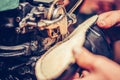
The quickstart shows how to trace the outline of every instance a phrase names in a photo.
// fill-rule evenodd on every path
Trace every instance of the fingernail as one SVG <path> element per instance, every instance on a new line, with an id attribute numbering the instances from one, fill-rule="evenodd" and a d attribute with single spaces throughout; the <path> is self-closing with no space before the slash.
<path id="1" fill-rule="evenodd" d="M 99 20 L 99 26 L 105 26 L 105 22 L 101 20 L 100 22 Z"/>

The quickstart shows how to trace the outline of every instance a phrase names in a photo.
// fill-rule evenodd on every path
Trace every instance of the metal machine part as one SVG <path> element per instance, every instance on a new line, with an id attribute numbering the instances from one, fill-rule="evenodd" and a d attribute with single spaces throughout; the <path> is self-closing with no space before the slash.
<path id="1" fill-rule="evenodd" d="M 20 4 L 17 8 L 11 10 L 7 10 L 2 12 L 0 12 L 0 55 L 0 79 L 3 80 L 31 80 L 36 80 L 34 69 L 36 62 L 44 53 L 58 42 L 61 41 L 68 36 L 69 32 L 68 30 L 68 26 L 75 23 L 76 21 L 76 16 L 72 14 L 70 15 L 69 16 L 64 7 L 61 3 L 61 0 L 51 1 L 50 2 L 46 0 L 48 2 L 42 1 L 38 4 L 40 5 L 34 5 L 34 3 L 31 5 L 30 3 L 26 2 L 28 0 L 22 0 Z M 48 4 L 50 5 L 46 5 L 46 3 Z M 33 1 L 31 0 L 30 0 L 31 2 Z"/>
<path id="2" fill-rule="evenodd" d="M 45 2 L 44 1 L 42 2 L 43 4 L 39 4 L 39 6 L 35 6 L 30 4 L 26 2 L 20 3 L 19 7 L 17 9 L 10 11 L 11 12 L 10 14 L 16 14 L 7 18 L 10 21 L 5 23 L 4 24 L 4 20 L 1 22 L 3 22 L 3 26 L 2 24 L 0 30 L 0 34 L 1 40 L 0 39 L 1 44 L 1 47 L 3 47 L 2 45 L 4 45 L 5 48 L 15 46 L 12 48 L 16 47 L 21 46 L 21 44 L 27 43 L 31 43 L 31 41 L 36 42 L 41 45 L 36 45 L 40 52 L 45 50 L 47 49 L 53 44 L 58 41 L 63 39 L 69 34 L 68 30 L 68 26 L 75 23 L 76 22 L 76 18 L 74 14 L 74 16 L 71 14 L 70 16 L 66 11 L 66 10 L 59 0 L 55 0 L 54 2 L 53 0 L 51 6 L 48 6 L 44 5 Z M 7 12 L 2 12 L 2 13 L 4 16 L 1 15 L 1 17 L 6 17 L 9 13 L 9 11 L 5 11 Z M 16 50 L 10 50 L 13 51 L 19 51 L 20 49 Z M 10 33 L 9 35 L 11 36 L 7 37 L 8 34 L 6 33 Z M 43 43 L 47 41 L 49 41 L 45 44 Z M 7 50 L 5 50 L 2 48 L 4 52 L 5 51 Z M 28 52 L 30 51 L 32 50 L 28 50 Z M 26 47 L 25 44 L 24 46 Z M 4 19 L 6 20 L 6 18 Z M 31 49 L 30 47 L 29 49 Z"/>
<path id="3" fill-rule="evenodd" d="M 53 5 L 52 3 L 50 7 L 45 7 L 45 6 L 41 4 L 40 3 L 38 7 L 33 7 L 31 11 L 20 21 L 19 26 L 16 31 L 19 33 L 23 33 L 22 34 L 26 33 L 31 30 L 35 30 L 33 29 L 36 28 L 39 30 L 47 30 L 49 37 L 54 38 L 58 36 L 59 34 L 63 35 L 67 34 L 68 31 L 67 30 L 69 25 L 74 24 L 76 21 L 75 14 L 74 17 L 71 13 L 74 11 L 70 12 L 70 14 L 66 12 L 66 10 L 63 5 L 59 3 L 59 0 L 55 0 L 54 2 L 53 0 Z M 73 8 L 76 9 L 76 8 L 77 7 Z"/>

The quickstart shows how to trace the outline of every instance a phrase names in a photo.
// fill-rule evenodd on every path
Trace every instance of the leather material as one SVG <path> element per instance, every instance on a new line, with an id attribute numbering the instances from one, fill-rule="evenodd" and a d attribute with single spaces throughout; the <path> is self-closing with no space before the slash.
<path id="1" fill-rule="evenodd" d="M 100 28 L 96 25 L 93 25 L 87 32 L 86 37 L 87 35 L 86 40 L 84 44 L 85 47 L 93 53 L 100 55 L 102 55 L 107 57 L 111 59 L 113 58 L 113 56 L 112 49 L 111 49 L 109 44 L 107 43 L 106 38 L 104 34 Z"/>

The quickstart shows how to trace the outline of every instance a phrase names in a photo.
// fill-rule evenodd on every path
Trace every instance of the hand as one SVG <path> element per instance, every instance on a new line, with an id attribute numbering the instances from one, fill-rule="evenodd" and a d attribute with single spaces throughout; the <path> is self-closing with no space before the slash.
<path id="1" fill-rule="evenodd" d="M 109 28 L 113 26 L 118 23 L 120 23 L 120 10 L 114 10 L 116 11 L 111 11 L 100 14 L 97 22 L 98 26 L 102 28 Z"/>
<path id="2" fill-rule="evenodd" d="M 120 66 L 116 63 L 110 60 L 105 57 L 97 55 L 95 55 L 90 52 L 84 48 L 78 49 L 78 47 L 76 47 L 73 51 L 76 61 L 77 64 L 84 69 L 86 70 L 82 72 L 82 76 L 80 78 L 77 72 L 77 74 L 76 74 L 73 80 L 120 80 Z"/>

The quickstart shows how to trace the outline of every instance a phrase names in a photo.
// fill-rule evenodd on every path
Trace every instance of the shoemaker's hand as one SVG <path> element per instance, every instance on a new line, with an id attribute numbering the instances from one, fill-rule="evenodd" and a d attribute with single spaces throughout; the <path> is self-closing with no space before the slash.
<path id="1" fill-rule="evenodd" d="M 114 10 L 116 11 L 111 11 L 100 14 L 97 22 L 98 26 L 102 28 L 109 28 L 118 23 L 120 23 L 120 10 Z"/>
<path id="2" fill-rule="evenodd" d="M 120 80 L 120 66 L 116 63 L 106 58 L 106 57 L 95 55 L 90 52 L 84 48 L 80 49 L 79 48 L 75 48 L 73 51 L 77 64 L 82 68 L 86 70 L 84 71 L 83 71 L 81 76 L 79 78 L 79 74 L 78 73 L 75 75 L 73 80 Z"/>

